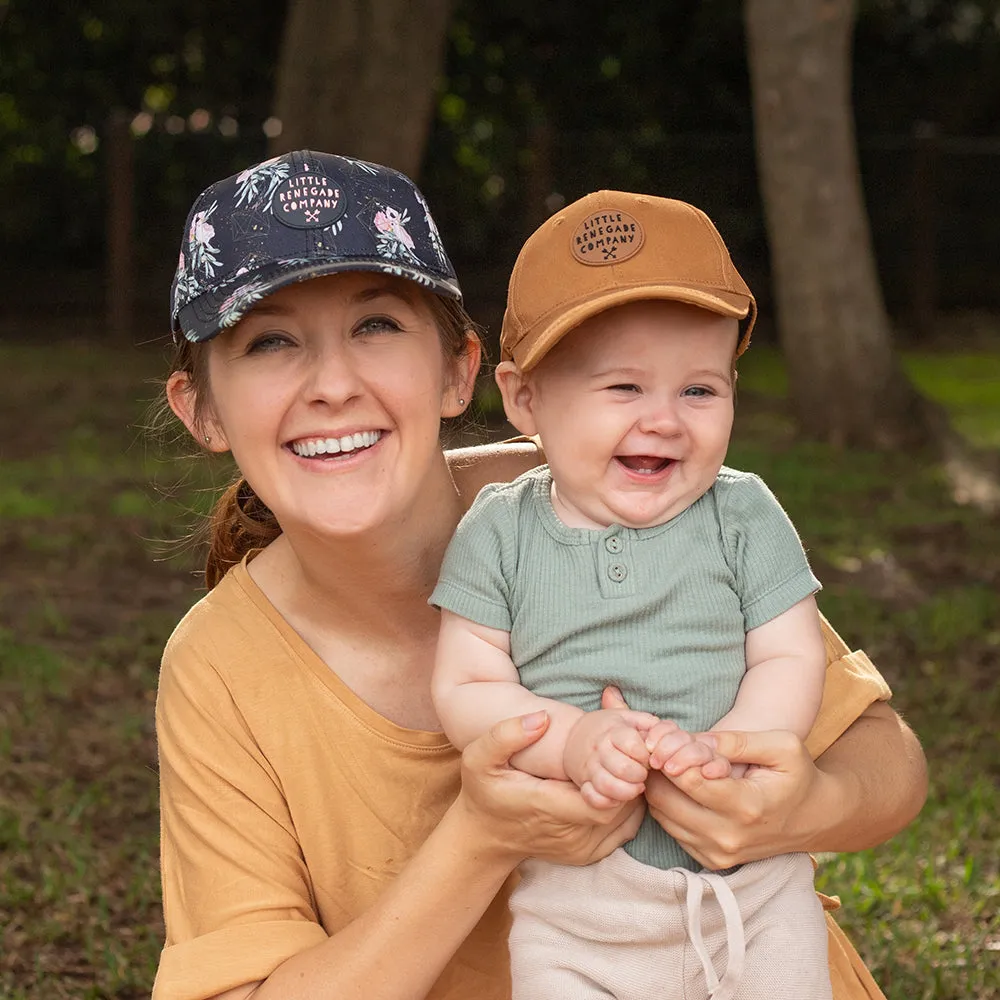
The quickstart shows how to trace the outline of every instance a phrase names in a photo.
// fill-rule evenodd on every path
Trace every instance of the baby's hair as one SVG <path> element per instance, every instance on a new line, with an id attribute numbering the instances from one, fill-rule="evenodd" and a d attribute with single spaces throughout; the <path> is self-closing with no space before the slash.
<path id="1" fill-rule="evenodd" d="M 224 491 L 216 502 L 206 525 L 208 548 L 204 574 L 207 589 L 213 589 L 231 567 L 241 562 L 247 555 L 263 549 L 281 534 L 281 528 L 272 512 L 256 494 L 247 480 L 239 475 Z M 423 293 L 438 330 L 442 350 L 448 360 L 457 362 L 467 351 L 469 335 L 481 340 L 480 330 L 460 302 L 430 293 Z M 194 344 L 181 337 L 177 343 L 169 372 L 185 372 L 189 378 L 189 391 L 195 393 L 195 422 L 201 425 L 211 408 L 211 390 L 208 373 L 208 343 Z"/>

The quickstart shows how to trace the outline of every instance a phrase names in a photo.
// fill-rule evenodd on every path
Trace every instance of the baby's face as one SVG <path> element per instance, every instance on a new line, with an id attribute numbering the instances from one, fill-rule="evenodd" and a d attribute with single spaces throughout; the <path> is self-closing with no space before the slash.
<path id="1" fill-rule="evenodd" d="M 725 458 L 733 421 L 733 363 L 738 334 L 738 322 L 697 308 L 669 301 L 640 301 L 597 314 L 567 335 L 528 376 L 531 384 L 531 411 L 554 477 L 553 504 L 560 518 L 572 526 L 599 528 L 615 523 L 637 528 L 661 524 L 682 512 L 711 487 Z"/>

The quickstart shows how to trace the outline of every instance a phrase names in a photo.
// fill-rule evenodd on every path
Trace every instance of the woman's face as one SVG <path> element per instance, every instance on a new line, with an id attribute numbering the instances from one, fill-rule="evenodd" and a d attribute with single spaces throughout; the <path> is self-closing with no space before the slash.
<path id="1" fill-rule="evenodd" d="M 281 289 L 263 300 L 234 327 L 219 334 L 208 346 L 208 382 L 210 395 L 202 428 L 193 427 L 194 400 L 171 394 L 171 404 L 191 429 L 209 437 L 211 450 L 231 450 L 242 474 L 275 515 L 285 533 L 297 530 L 326 538 L 358 534 L 416 516 L 421 498 L 439 497 L 433 477 L 444 473 L 438 441 L 440 418 L 461 413 L 460 397 L 469 398 L 479 359 L 478 346 L 470 340 L 469 353 L 461 359 L 446 358 L 425 294 L 414 283 L 382 274 L 353 272 L 316 278 Z"/>

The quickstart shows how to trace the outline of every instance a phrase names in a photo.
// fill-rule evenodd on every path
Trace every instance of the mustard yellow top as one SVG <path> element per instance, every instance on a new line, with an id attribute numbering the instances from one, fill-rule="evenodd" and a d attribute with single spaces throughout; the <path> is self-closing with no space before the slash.
<path id="1" fill-rule="evenodd" d="M 167 933 L 152 1000 L 200 1000 L 248 982 L 265 979 L 284 960 L 334 934 L 367 909 L 438 822 L 459 788 L 459 756 L 442 734 L 408 730 L 387 721 L 354 695 L 284 620 L 252 580 L 244 564 L 237 566 L 179 623 L 164 652 L 156 712 L 160 765 L 163 899 Z M 500 894 L 429 993 L 429 1000 L 509 1000 L 506 893 Z M 889 698 L 889 688 L 863 653 L 850 653 L 832 630 L 828 634 L 829 667 L 823 708 L 808 745 L 815 755 L 827 747 L 875 700 Z M 831 923 L 831 963 L 835 1000 L 879 995 L 854 954 Z"/>

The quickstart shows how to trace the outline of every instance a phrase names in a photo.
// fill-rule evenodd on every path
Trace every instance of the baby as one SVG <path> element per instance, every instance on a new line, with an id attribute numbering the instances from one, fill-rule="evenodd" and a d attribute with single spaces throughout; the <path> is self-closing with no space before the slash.
<path id="1" fill-rule="evenodd" d="M 439 716 L 451 741 L 461 749 L 501 719 L 543 709 L 551 719 L 545 735 L 512 762 L 533 775 L 574 781 L 591 805 L 610 808 L 643 794 L 649 768 L 675 776 L 692 735 L 711 730 L 790 730 L 804 739 L 819 709 L 826 661 L 814 595 L 818 588 L 792 523 L 759 477 L 723 466 L 734 417 L 735 361 L 748 344 L 757 306 L 707 215 L 681 201 L 602 190 L 566 207 L 529 237 L 512 271 L 496 375 L 508 418 L 523 434 L 539 436 L 548 464 L 512 482 L 484 488 L 456 531 L 431 600 L 443 612 L 433 691 Z M 594 866 L 574 868 L 527 860 L 511 902 L 514 920 L 510 941 L 515 998 L 713 998 L 816 1000 L 830 997 L 826 933 L 808 855 L 783 855 L 720 873 L 706 872 L 648 814 L 635 840 Z M 630 710 L 601 710 L 601 690 L 610 683 L 620 687 Z M 705 769 L 705 777 L 724 777 L 728 769 L 717 761 Z"/>

